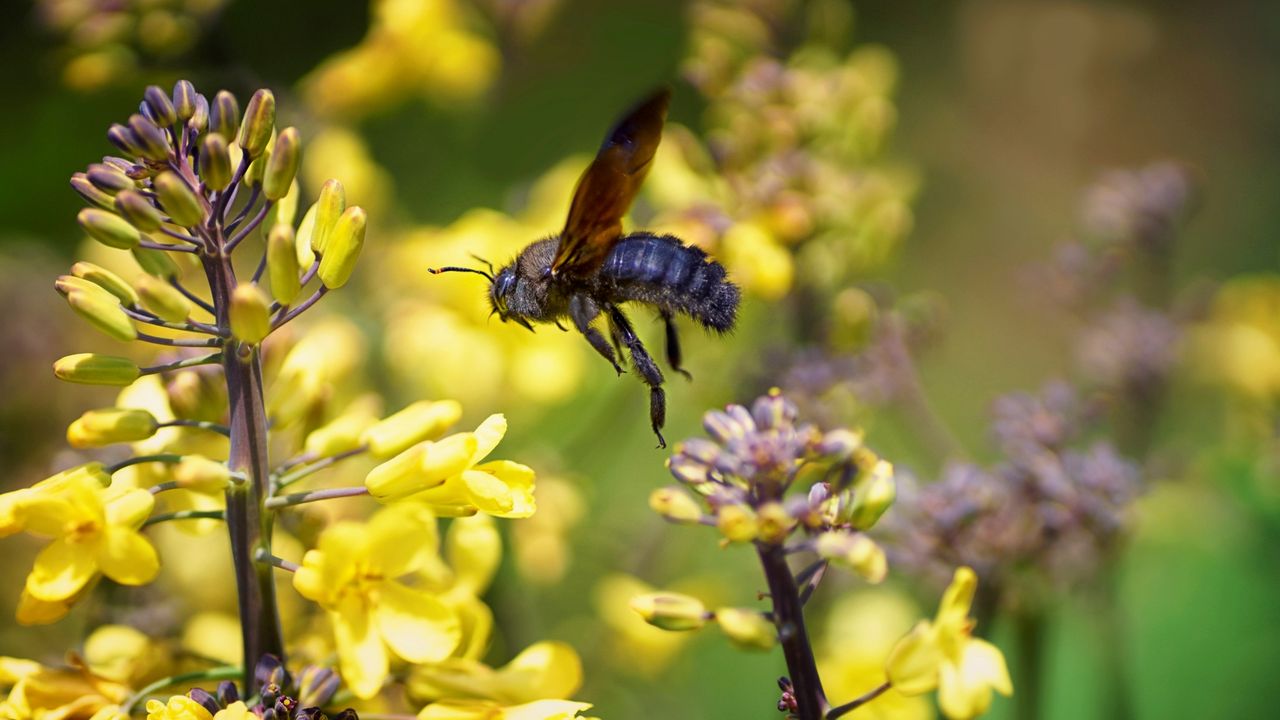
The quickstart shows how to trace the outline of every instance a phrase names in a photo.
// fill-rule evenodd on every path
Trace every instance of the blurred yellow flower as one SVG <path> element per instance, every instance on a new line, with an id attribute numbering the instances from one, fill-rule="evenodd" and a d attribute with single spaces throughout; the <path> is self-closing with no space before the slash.
<path id="1" fill-rule="evenodd" d="M 147 720 L 243 720 L 250 715 L 244 701 L 235 701 L 216 713 L 211 713 L 201 704 L 185 695 L 174 695 L 165 702 L 153 699 L 146 703 Z"/>
<path id="2" fill-rule="evenodd" d="M 1235 278 L 1224 285 L 1215 297 L 1209 319 L 1192 330 L 1190 341 L 1190 361 L 1193 368 L 1203 379 L 1228 386 L 1245 396 L 1264 400 L 1274 397 L 1280 390 L 1280 276 L 1261 275 Z"/>
<path id="3" fill-rule="evenodd" d="M 166 673 L 171 659 L 170 653 L 164 644 L 155 640 L 133 627 L 109 624 L 96 628 L 85 641 L 83 655 L 89 670 L 97 676 L 133 687 L 142 687 Z"/>
<path id="4" fill-rule="evenodd" d="M 614 574 L 606 577 L 597 584 L 594 595 L 597 611 L 609 629 L 611 658 L 619 670 L 649 677 L 656 675 L 666 668 L 692 636 L 692 633 L 675 633 L 662 630 L 647 623 L 630 605 L 633 598 L 654 592 L 654 588 L 634 577 L 622 574 Z"/>
<path id="5" fill-rule="evenodd" d="M 498 703 L 487 701 L 452 701 L 430 704 L 417 714 L 418 720 L 571 720 L 575 718 L 590 720 L 579 714 L 591 709 L 592 704 L 561 700 L 548 699 L 535 701 L 515 706 L 503 706 Z"/>
<path id="6" fill-rule="evenodd" d="M 896 644 L 886 663 L 886 672 L 894 689 L 906 695 L 917 695 L 937 689 L 939 704 L 946 715 L 953 720 L 965 720 L 985 713 L 991 704 L 993 690 L 1007 696 L 1012 695 L 1013 689 L 1003 655 L 996 646 L 971 636 L 974 623 L 968 616 L 977 585 L 977 576 L 969 567 L 959 567 L 944 594 L 934 621 L 921 621 Z"/>
<path id="7" fill-rule="evenodd" d="M 560 642 L 543 641 L 528 647 L 503 667 L 495 669 L 474 660 L 451 659 L 439 664 L 412 667 L 407 685 L 411 696 L 423 699 L 484 699 L 506 704 L 519 704 L 541 699 L 556 699 L 570 697 L 580 688 L 582 681 L 582 662 L 572 647 Z"/>
<path id="8" fill-rule="evenodd" d="M 33 661 L 8 657 L 0 657 L 0 686 L 9 687 L 7 696 L 0 702 L 0 716 L 9 720 L 85 720 L 102 711 L 111 711 L 128 698 L 130 690 L 127 686 L 99 677 L 83 667 L 61 668 L 45 667 Z"/>
<path id="9" fill-rule="evenodd" d="M 321 535 L 316 549 L 308 550 L 292 581 L 299 594 L 320 604 L 328 613 L 333 626 L 343 679 L 358 698 L 370 698 L 377 694 L 389 672 L 388 647 L 396 655 L 411 662 L 437 662 L 449 656 L 458 645 L 462 633 L 455 613 L 434 594 L 408 585 L 401 580 L 436 561 L 436 518 L 420 504 L 404 503 L 377 512 L 366 524 L 343 520 L 328 527 Z"/>
<path id="10" fill-rule="evenodd" d="M 898 639 L 910 629 L 915 615 L 911 602 L 898 592 L 876 588 L 845 595 L 831 608 L 825 631 L 818 636 L 818 665 L 825 689 L 834 704 L 838 705 L 863 695 L 882 685 L 886 680 L 884 661 Z M 922 697 L 905 695 L 892 688 L 873 701 L 858 708 L 851 716 L 873 720 L 930 720 L 934 715 L 930 704 Z"/>
<path id="11" fill-rule="evenodd" d="M 513 548 L 517 570 L 528 581 L 541 584 L 557 583 L 566 575 L 574 548 L 569 534 L 582 518 L 586 511 L 585 503 L 577 487 L 571 482 L 555 477 L 539 479 L 534 493 L 538 510 L 533 516 L 512 526 Z"/>

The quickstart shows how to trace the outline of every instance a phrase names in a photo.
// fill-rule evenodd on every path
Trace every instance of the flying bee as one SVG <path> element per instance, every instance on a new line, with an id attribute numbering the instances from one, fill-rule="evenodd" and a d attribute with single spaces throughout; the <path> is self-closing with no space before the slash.
<path id="1" fill-rule="evenodd" d="M 637 336 L 621 305 L 630 302 L 654 308 L 665 326 L 666 360 L 672 369 L 690 378 L 683 368 L 675 317 L 684 314 L 716 333 L 727 333 L 734 325 L 740 297 L 739 288 L 727 279 L 725 268 L 699 248 L 690 246 L 673 236 L 641 232 L 623 233 L 621 222 L 647 174 L 660 141 L 671 93 L 663 88 L 636 106 L 608 133 L 595 158 L 578 181 L 563 230 L 557 235 L 531 243 L 509 264 L 497 272 L 459 267 L 431 268 L 430 273 L 471 272 L 485 276 L 491 283 L 489 295 L 494 315 L 533 330 L 533 323 L 555 323 L 567 319 L 621 375 L 623 348 L 630 354 L 631 364 L 650 389 L 650 421 L 660 447 L 664 447 L 665 398 L 663 373 Z M 610 336 L 608 340 L 592 322 L 604 314 Z"/>

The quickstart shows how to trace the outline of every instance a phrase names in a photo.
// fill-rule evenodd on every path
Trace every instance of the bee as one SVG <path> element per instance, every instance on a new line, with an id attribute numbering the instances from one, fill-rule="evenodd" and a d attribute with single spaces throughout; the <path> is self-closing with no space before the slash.
<path id="1" fill-rule="evenodd" d="M 650 421 L 660 447 L 667 446 L 661 431 L 665 421 L 664 375 L 641 341 L 621 306 L 628 302 L 653 308 L 665 326 L 666 360 L 671 369 L 691 379 L 683 368 L 675 316 L 684 315 L 719 335 L 733 329 L 740 299 L 740 289 L 728 279 L 725 268 L 699 248 L 690 246 L 673 236 L 639 231 L 624 234 L 621 223 L 651 166 L 667 114 L 671 92 L 664 87 L 634 107 L 607 134 L 597 154 L 578 181 L 562 232 L 526 246 L 511 263 L 496 272 L 464 267 L 432 268 L 430 273 L 463 272 L 479 273 L 490 281 L 491 313 L 533 331 L 533 323 L 553 323 L 565 330 L 560 321 L 567 320 L 620 375 L 624 347 L 637 374 L 650 389 Z M 592 323 L 603 314 L 609 333 L 609 339 Z"/>

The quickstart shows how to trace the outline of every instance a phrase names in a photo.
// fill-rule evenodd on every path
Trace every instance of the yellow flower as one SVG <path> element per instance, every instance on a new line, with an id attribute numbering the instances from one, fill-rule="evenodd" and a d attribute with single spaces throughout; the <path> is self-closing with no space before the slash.
<path id="1" fill-rule="evenodd" d="M 507 424 L 503 414 L 489 416 L 473 433 L 458 433 L 434 442 L 429 441 L 413 446 L 369 472 L 365 483 L 371 494 L 381 502 L 409 499 L 424 503 L 440 515 L 457 517 L 481 512 L 503 518 L 524 518 L 534 514 L 534 472 L 526 466 L 506 460 L 496 460 L 478 464 L 492 451 L 505 435 Z"/>
<path id="2" fill-rule="evenodd" d="M 934 622 L 921 621 L 896 644 L 887 661 L 886 672 L 894 688 L 905 695 L 918 695 L 937 688 L 939 703 L 944 713 L 954 720 L 963 720 L 983 714 L 990 706 L 993 690 L 1008 696 L 1014 692 L 1003 655 L 994 645 L 971 636 L 974 623 L 968 616 L 977 585 L 977 576 L 969 567 L 959 567 L 944 595 Z"/>
<path id="3" fill-rule="evenodd" d="M 820 633 L 818 643 L 818 666 L 827 694 L 837 706 L 881 686 L 887 680 L 883 661 L 900 636 L 910 629 L 916 613 L 909 600 L 898 592 L 876 588 L 846 595 L 831 608 L 824 633 Z M 859 708 L 848 717 L 863 720 L 931 720 L 934 715 L 929 702 L 923 697 L 905 695 L 892 688 L 873 701 Z"/>
<path id="4" fill-rule="evenodd" d="M 198 702 L 185 695 L 171 696 L 167 702 L 152 699 L 146 703 L 147 720 L 241 720 L 248 716 L 247 706 L 241 701 L 236 701 L 214 714 Z"/>
<path id="5" fill-rule="evenodd" d="M 134 628 L 122 625 L 104 625 L 99 627 L 84 641 L 84 661 L 95 675 L 135 687 L 141 687 L 163 675 L 170 661 L 169 652 L 163 644 Z"/>
<path id="6" fill-rule="evenodd" d="M 517 704 L 535 700 L 570 696 L 580 688 L 582 680 L 581 660 L 573 648 L 564 643 L 545 641 L 529 646 L 505 666 L 495 669 L 476 661 L 455 658 L 436 665 L 415 667 L 409 676 L 408 689 L 412 696 L 422 698 L 470 698 Z"/>
<path id="7" fill-rule="evenodd" d="M 53 542 L 40 552 L 26 581 L 26 589 L 35 599 L 50 602 L 65 600 L 77 594 L 99 571 L 123 585 L 140 585 L 152 581 L 159 569 L 159 559 L 152 545 L 138 530 L 155 505 L 149 491 L 116 487 L 104 488 L 91 476 L 79 473 L 51 490 L 36 490 L 19 502 L 26 531 L 35 535 L 53 538 Z"/>
<path id="8" fill-rule="evenodd" d="M 547 699 L 514 706 L 505 707 L 497 703 L 488 701 L 453 701 L 431 704 L 424 708 L 417 716 L 419 720 L 570 720 L 576 718 L 584 718 L 579 714 L 591 708 L 590 704 L 564 700 Z"/>
<path id="9" fill-rule="evenodd" d="M 419 504 L 403 504 L 378 512 L 367 524 L 345 521 L 329 526 L 320 537 L 317 548 L 306 553 L 292 583 L 301 595 L 320 604 L 328 613 L 333 626 L 341 672 L 349 688 L 361 699 L 375 696 L 389 673 L 388 646 L 395 655 L 413 663 L 438 662 L 448 657 L 460 643 L 461 629 L 457 615 L 434 594 L 405 584 L 400 579 L 438 562 L 435 517 Z"/>
<path id="10" fill-rule="evenodd" d="M 96 676 L 83 668 L 48 668 L 29 660 L 0 656 L 0 685 L 11 685 L 8 696 L 0 702 L 0 716 L 9 720 L 83 720 L 114 709 L 126 700 L 130 692 L 128 687 Z"/>

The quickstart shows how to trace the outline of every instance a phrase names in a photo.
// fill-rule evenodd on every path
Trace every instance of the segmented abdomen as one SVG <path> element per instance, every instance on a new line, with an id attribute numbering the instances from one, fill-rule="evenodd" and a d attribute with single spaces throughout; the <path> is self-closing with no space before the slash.
<path id="1" fill-rule="evenodd" d="M 636 233 L 621 239 L 607 257 L 600 271 L 601 281 L 611 285 L 611 294 L 621 300 L 631 300 L 652 304 L 667 312 L 685 314 L 721 333 L 733 327 L 740 295 L 739 289 L 727 279 L 724 267 L 709 258 L 702 249 L 686 245 L 675 237 Z"/>

